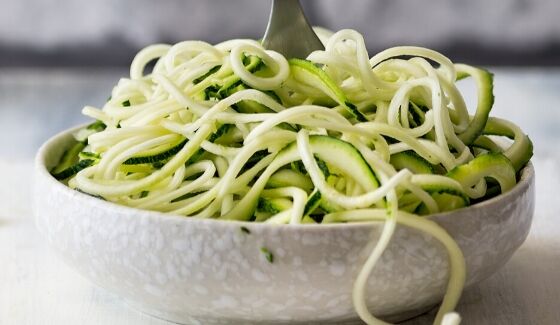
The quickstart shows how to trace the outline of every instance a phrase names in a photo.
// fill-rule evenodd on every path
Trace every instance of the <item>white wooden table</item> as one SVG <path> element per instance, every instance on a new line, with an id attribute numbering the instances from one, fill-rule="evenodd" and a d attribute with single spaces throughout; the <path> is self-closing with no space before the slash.
<path id="1" fill-rule="evenodd" d="M 113 84 L 124 71 L 83 71 L 61 70 L 40 71 L 22 70 L 0 70 L 0 129 L 3 135 L 0 139 L 0 325 L 25 324 L 114 324 L 161 325 L 170 323 L 147 316 L 129 308 L 115 296 L 93 285 L 59 260 L 46 244 L 34 227 L 30 198 L 32 183 L 32 158 L 40 143 L 56 132 L 85 120 L 79 113 L 84 104 L 101 104 L 107 97 Z M 529 69 L 519 70 L 496 69 L 496 107 L 493 114 L 511 119 L 522 126 L 536 143 L 536 155 L 533 161 L 537 172 L 537 202 L 535 218 L 529 238 L 503 269 L 493 276 L 465 292 L 458 308 L 464 319 L 464 324 L 488 324 L 539 325 L 560 324 L 560 195 L 560 70 Z M 426 315 L 405 323 L 409 325 L 430 323 L 432 316 Z"/>

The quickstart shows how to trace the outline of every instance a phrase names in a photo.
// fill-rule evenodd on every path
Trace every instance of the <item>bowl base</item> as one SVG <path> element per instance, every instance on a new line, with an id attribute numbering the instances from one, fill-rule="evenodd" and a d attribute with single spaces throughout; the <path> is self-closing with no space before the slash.
<path id="1" fill-rule="evenodd" d="M 173 313 L 158 311 L 152 309 L 127 300 L 125 300 L 126 304 L 131 308 L 146 315 L 177 324 L 186 325 L 288 325 L 286 324 L 295 325 L 331 324 L 336 325 L 363 325 L 364 323 L 359 318 L 324 320 L 311 321 L 285 320 L 252 320 L 228 318 L 218 318 L 194 316 L 181 313 Z M 394 323 L 400 323 L 414 318 L 424 314 L 434 309 L 437 305 L 429 305 L 429 306 L 401 313 L 380 318 L 387 322 Z"/>

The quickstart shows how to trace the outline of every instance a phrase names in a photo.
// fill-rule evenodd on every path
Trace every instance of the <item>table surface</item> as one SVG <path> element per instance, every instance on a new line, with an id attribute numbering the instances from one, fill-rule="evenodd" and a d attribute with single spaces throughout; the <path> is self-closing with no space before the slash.
<path id="1" fill-rule="evenodd" d="M 117 297 L 93 285 L 58 259 L 34 227 L 30 198 L 32 183 L 32 160 L 38 146 L 50 136 L 70 126 L 86 121 L 79 111 L 86 104 L 101 105 L 109 95 L 112 86 L 126 71 L 117 69 L 95 70 L 21 70 L 0 70 L 0 129 L 4 131 L 0 146 L 0 324 L 116 324 L 163 325 L 169 323 L 143 314 L 129 308 Z M 465 291 L 457 310 L 463 316 L 464 324 L 541 324 L 560 324 L 560 201 L 556 197 L 560 180 L 560 69 L 503 69 L 496 69 L 496 103 L 493 114 L 515 121 L 529 134 L 535 143 L 535 157 L 537 200 L 535 218 L 528 239 L 503 268 L 490 278 Z M 409 325 L 429 324 L 433 316 L 425 315 L 405 323 Z M 473 102 L 474 89 L 465 86 L 468 102 Z"/>

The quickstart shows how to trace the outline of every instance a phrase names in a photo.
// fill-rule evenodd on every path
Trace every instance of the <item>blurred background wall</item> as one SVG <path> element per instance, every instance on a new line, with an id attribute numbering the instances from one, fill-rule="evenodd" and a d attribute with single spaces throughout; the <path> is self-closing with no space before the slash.
<path id="1" fill-rule="evenodd" d="M 214 42 L 240 37 L 259 38 L 265 30 L 270 4 L 268 0 L 98 0 L 89 1 L 68 0 L 0 0 L 0 66 L 124 66 L 129 64 L 134 53 L 147 44 L 158 42 L 175 42 L 188 39 L 198 39 Z M 365 34 L 367 43 L 372 52 L 391 46 L 408 44 L 431 47 L 442 51 L 455 60 L 488 65 L 560 65 L 560 0 L 302 0 L 311 22 L 331 29 L 354 28 Z"/>

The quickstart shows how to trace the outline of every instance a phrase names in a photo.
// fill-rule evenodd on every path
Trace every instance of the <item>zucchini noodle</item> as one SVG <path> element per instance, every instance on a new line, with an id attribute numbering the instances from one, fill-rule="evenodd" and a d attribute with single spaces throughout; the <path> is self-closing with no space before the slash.
<path id="1" fill-rule="evenodd" d="M 76 133 L 77 144 L 66 152 L 51 174 L 72 188 L 102 199 L 124 205 L 192 217 L 288 224 L 383 222 L 383 230 L 354 282 L 353 301 L 357 313 L 367 324 L 387 324 L 371 314 L 366 303 L 366 282 L 391 240 L 398 224 L 430 234 L 448 250 L 450 270 L 449 283 L 435 324 L 459 324 L 459 316 L 453 313 L 465 283 L 465 262 L 459 247 L 444 229 L 424 215 L 461 208 L 511 189 L 516 183 L 518 173 L 532 156 L 532 143 L 520 128 L 508 121 L 488 117 L 493 104 L 493 77 L 488 71 L 463 64 L 454 64 L 439 52 L 417 47 L 395 47 L 370 57 L 361 34 L 350 29 L 332 33 L 321 28 L 318 32 L 327 49 L 311 53 L 306 60 L 288 59 L 252 40 L 231 40 L 214 46 L 200 41 L 188 41 L 173 45 L 160 44 L 147 47 L 133 59 L 129 78 L 120 80 L 103 108 L 85 107 L 82 113 L 98 121 Z M 471 116 L 456 81 L 471 76 L 478 89 L 478 100 Z M 509 138 L 511 145 L 505 148 L 493 141 L 496 136 Z"/>

